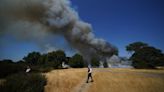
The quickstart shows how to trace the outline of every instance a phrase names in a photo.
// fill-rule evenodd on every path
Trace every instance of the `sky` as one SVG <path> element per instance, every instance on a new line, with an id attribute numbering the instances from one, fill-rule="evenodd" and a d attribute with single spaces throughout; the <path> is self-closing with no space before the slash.
<path id="1" fill-rule="evenodd" d="M 141 41 L 147 43 L 151 46 L 153 46 L 160 49 L 164 52 L 164 39 L 163 41 L 164 35 L 164 1 L 162 0 L 86 0 L 88 1 L 82 0 L 72 0 L 74 6 L 79 13 L 80 17 L 85 21 L 91 23 L 93 28 L 93 32 L 97 35 L 95 36 L 102 38 L 106 40 L 117 47 L 118 47 L 120 56 L 127 56 L 128 54 L 125 49 L 125 47 L 129 44 L 137 41 Z"/>
<path id="2" fill-rule="evenodd" d="M 92 26 L 93 32 L 96 36 L 96 37 L 105 39 L 108 42 L 116 46 L 119 50 L 119 56 L 129 56 L 129 55 L 126 50 L 125 46 L 129 44 L 137 41 L 141 41 L 147 43 L 151 46 L 153 46 L 164 51 L 164 1 L 162 0 L 71 0 L 72 2 L 72 6 L 78 13 L 81 19 L 82 20 L 91 24 Z M 34 42 L 30 42 L 17 41 L 14 37 L 6 35 L 5 35 L 1 37 L 0 42 L 0 52 L 1 50 L 0 56 L 0 60 L 3 59 L 10 59 L 17 60 L 21 59 L 30 52 L 35 51 L 41 51 L 41 47 L 40 49 Z M 62 40 L 60 45 L 64 44 Z M 72 52 L 70 51 L 67 52 L 71 52 L 67 54 L 69 54 Z M 67 51 L 67 47 L 63 47 L 66 48 Z"/>

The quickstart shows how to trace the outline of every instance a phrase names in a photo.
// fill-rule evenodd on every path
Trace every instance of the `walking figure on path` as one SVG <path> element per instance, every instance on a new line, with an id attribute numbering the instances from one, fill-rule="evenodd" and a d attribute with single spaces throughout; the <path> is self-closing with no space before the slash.
<path id="1" fill-rule="evenodd" d="M 91 77 L 91 82 L 93 82 L 92 72 L 92 68 L 88 66 L 88 75 L 86 83 L 88 83 L 88 82 Z"/>

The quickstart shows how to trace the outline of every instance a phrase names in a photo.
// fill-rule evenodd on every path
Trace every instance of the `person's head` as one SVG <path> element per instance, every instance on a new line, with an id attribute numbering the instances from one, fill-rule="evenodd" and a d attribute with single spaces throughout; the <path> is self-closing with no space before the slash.
<path id="1" fill-rule="evenodd" d="M 88 69 L 91 68 L 91 65 L 88 65 Z"/>

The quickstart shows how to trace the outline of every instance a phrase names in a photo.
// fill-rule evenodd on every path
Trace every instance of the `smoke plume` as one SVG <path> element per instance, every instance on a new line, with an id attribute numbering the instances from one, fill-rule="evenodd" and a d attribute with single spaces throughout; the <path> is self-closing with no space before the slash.
<path id="1" fill-rule="evenodd" d="M 112 45 L 104 40 L 99 38 L 96 38 L 94 34 L 92 33 L 92 29 L 91 24 L 85 22 L 80 19 L 77 12 L 72 8 L 71 7 L 71 2 L 68 0 L 1 0 L 0 3 L 0 31 L 1 29 L 0 35 L 2 35 L 7 32 L 12 34 L 14 33 L 15 34 L 22 39 L 22 35 L 22 34 L 27 33 L 27 35 L 23 37 L 30 39 L 34 38 L 34 39 L 38 38 L 42 38 L 46 39 L 47 35 L 52 34 L 58 34 L 63 35 L 70 45 L 76 49 L 84 56 L 85 60 L 89 61 L 92 56 L 96 56 L 101 58 L 101 56 L 112 56 L 112 55 L 117 53 L 117 48 Z M 13 25 L 17 29 L 13 30 L 12 29 Z M 11 28 L 9 31 L 6 31 L 6 28 Z M 28 24 L 28 29 L 27 27 Z M 27 30 L 25 31 L 22 30 Z"/>

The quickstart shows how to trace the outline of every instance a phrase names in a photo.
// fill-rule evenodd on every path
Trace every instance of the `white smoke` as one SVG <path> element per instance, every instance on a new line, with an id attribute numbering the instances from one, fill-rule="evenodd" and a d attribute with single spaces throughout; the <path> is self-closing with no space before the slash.
<path id="1" fill-rule="evenodd" d="M 46 44 L 45 47 L 45 51 L 43 52 L 47 52 L 46 53 L 58 50 L 58 49 L 53 46 L 49 45 L 51 44 Z"/>
<path id="2" fill-rule="evenodd" d="M 72 8 L 71 9 L 71 4 L 70 0 L 1 0 L 0 3 L 0 20 L 4 20 L 0 22 L 0 24 L 3 24 L 3 26 L 0 26 L 1 31 L 2 30 L 1 34 L 5 33 L 6 32 L 5 27 L 7 27 L 13 32 L 8 32 L 12 34 L 15 33 L 18 37 L 22 38 L 24 37 L 28 39 L 39 39 L 38 42 L 43 42 L 39 40 L 46 39 L 46 38 L 49 33 L 54 34 L 62 34 L 69 43 L 69 44 L 80 52 L 88 62 L 92 56 L 96 56 L 100 57 L 103 55 L 112 56 L 112 55 L 117 53 L 117 48 L 105 41 L 105 40 L 97 38 L 95 36 L 92 32 L 92 28 L 91 24 L 85 22 L 80 19 L 77 12 Z M 16 28 L 22 28 L 17 30 L 19 30 L 20 31 L 15 31 L 18 29 Z M 26 34 L 26 35 L 22 37 L 22 34 Z M 14 26 L 16 29 L 13 29 Z"/>

